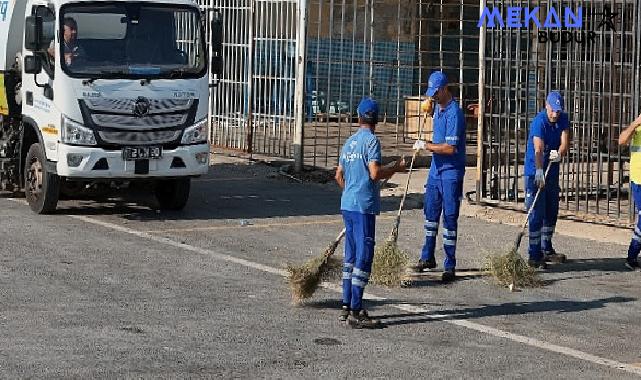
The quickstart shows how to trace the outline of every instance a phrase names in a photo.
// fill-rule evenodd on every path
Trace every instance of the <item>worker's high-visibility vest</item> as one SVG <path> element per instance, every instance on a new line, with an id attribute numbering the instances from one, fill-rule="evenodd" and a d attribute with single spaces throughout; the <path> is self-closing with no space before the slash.
<path id="1" fill-rule="evenodd" d="M 630 147 L 631 160 L 630 161 L 630 180 L 636 184 L 641 185 L 641 132 L 637 130 L 634 134 Z"/>

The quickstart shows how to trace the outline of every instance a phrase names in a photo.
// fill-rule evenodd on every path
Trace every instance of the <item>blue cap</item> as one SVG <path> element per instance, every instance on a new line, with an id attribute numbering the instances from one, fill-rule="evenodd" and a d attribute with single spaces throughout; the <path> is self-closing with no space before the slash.
<path id="1" fill-rule="evenodd" d="M 553 111 L 557 112 L 565 110 L 564 109 L 564 100 L 562 95 L 557 91 L 551 91 L 548 95 L 546 101 L 547 104 L 549 104 Z"/>
<path id="2" fill-rule="evenodd" d="M 357 111 L 358 116 L 369 122 L 376 123 L 379 110 L 378 105 L 376 101 L 369 97 L 364 97 L 359 104 Z"/>
<path id="3" fill-rule="evenodd" d="M 447 86 L 448 82 L 447 76 L 443 72 L 439 71 L 434 71 L 430 76 L 428 80 L 428 87 L 425 95 L 431 97 L 441 88 Z"/>

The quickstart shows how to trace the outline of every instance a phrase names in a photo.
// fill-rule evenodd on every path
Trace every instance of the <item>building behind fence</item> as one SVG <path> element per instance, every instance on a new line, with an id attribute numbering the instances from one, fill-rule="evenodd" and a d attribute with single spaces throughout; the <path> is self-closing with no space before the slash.
<path id="1" fill-rule="evenodd" d="M 297 102 L 302 102 L 304 164 L 312 166 L 330 168 L 336 165 L 341 144 L 357 127 L 354 110 L 362 96 L 373 96 L 381 106 L 381 122 L 377 129 L 387 155 L 407 154 L 423 123 L 416 111 L 420 95 L 425 89 L 425 80 L 432 70 L 442 70 L 449 75 L 452 90 L 466 112 L 470 155 L 479 156 L 478 199 L 509 207 L 523 207 L 523 161 L 529 122 L 544 105 L 545 93 L 554 88 L 564 93 L 572 130 L 572 142 L 569 156 L 562 164 L 562 209 L 573 215 L 589 214 L 626 222 L 634 217 L 632 202 L 629 197 L 628 152 L 615 144 L 620 130 L 638 114 L 641 7 L 632 0 L 586 0 L 580 1 L 540 0 L 487 0 L 486 5 L 504 10 L 509 6 L 547 9 L 551 7 L 584 7 L 585 29 L 596 31 L 595 44 L 538 43 L 536 29 L 486 29 L 484 55 L 480 55 L 478 22 L 482 1 L 473 0 L 198 0 L 209 18 L 214 8 L 223 13 L 224 74 L 211 94 L 212 144 L 217 147 L 289 158 L 293 157 Z M 477 144 L 477 113 L 467 111 L 479 103 L 479 66 L 485 76 L 482 133 Z M 615 31 L 599 28 L 606 5 L 617 15 Z M 297 79 L 303 78 L 304 69 L 304 90 L 296 100 Z M 305 57 L 302 66 L 297 60 L 302 51 Z"/>

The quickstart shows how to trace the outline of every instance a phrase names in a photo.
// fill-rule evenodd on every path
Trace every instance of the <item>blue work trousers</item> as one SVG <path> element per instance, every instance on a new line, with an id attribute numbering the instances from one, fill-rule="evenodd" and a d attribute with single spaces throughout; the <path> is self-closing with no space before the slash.
<path id="1" fill-rule="evenodd" d="M 558 216 L 559 204 L 559 174 L 550 173 L 546 179 L 544 188 L 540 190 L 540 194 L 528 220 L 529 226 L 529 247 L 528 251 L 530 260 L 537 261 L 543 260 L 543 254 L 548 254 L 553 253 L 552 240 Z M 526 210 L 530 208 L 535 198 L 538 187 L 535 182 L 535 176 L 524 176 L 526 195 L 525 202 Z"/>
<path id="2" fill-rule="evenodd" d="M 463 179 L 447 179 L 428 177 L 424 199 L 425 231 L 426 236 L 421 255 L 421 260 L 429 260 L 434 258 L 436 243 L 436 239 L 438 234 L 439 222 L 442 216 L 444 226 L 442 235 L 445 255 L 444 266 L 444 270 L 453 270 L 456 266 L 456 251 L 458 224 L 458 220 L 462 195 Z"/>
<path id="3" fill-rule="evenodd" d="M 348 306 L 354 311 L 358 311 L 362 309 L 362 302 L 364 289 L 369 280 L 371 270 L 374 256 L 375 236 L 375 215 L 343 210 L 342 213 L 346 231 L 345 240 L 344 260 L 342 281 L 343 287 L 343 297 L 342 301 L 344 306 Z"/>

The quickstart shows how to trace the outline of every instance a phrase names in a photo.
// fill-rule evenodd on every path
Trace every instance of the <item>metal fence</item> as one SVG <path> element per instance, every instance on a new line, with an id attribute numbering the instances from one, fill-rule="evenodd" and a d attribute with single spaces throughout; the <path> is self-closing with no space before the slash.
<path id="1" fill-rule="evenodd" d="M 199 0 L 200 6 L 209 13 L 215 9 L 222 13 L 223 27 L 223 73 L 217 86 L 212 88 L 210 113 L 212 120 L 211 141 L 214 146 L 285 157 L 290 156 L 294 124 L 295 55 L 297 47 L 297 0 Z"/>
<path id="2" fill-rule="evenodd" d="M 329 168 L 336 165 L 342 142 L 356 129 L 355 107 L 362 96 L 371 96 L 378 100 L 382 111 L 378 130 L 386 156 L 407 152 L 422 121 L 415 112 L 428 75 L 433 69 L 446 71 L 462 107 L 475 109 L 482 117 L 480 130 L 474 114 L 467 112 L 468 154 L 478 158 L 477 198 L 507 207 L 523 207 L 523 163 L 529 123 L 544 104 L 545 94 L 554 88 L 564 93 L 571 123 L 572 141 L 569 155 L 562 164 L 562 210 L 569 215 L 591 214 L 610 220 L 629 221 L 635 216 L 629 194 L 628 151 L 616 144 L 620 131 L 639 111 L 641 48 L 641 6 L 634 0 L 286 0 L 198 0 L 209 18 L 213 9 L 221 10 L 223 20 L 224 72 L 217 87 L 212 88 L 210 114 L 212 119 L 211 140 L 214 146 L 292 158 L 296 120 L 303 119 L 304 164 Z M 479 31 L 477 24 L 482 5 L 504 10 L 508 7 L 540 7 L 543 20 L 549 7 L 583 9 L 584 30 L 593 32 L 594 42 L 538 42 L 538 28 L 498 28 Z M 613 15 L 614 31 L 604 26 L 606 8 Z M 476 109 L 480 96 L 484 105 Z M 477 144 L 476 130 L 482 131 Z"/>
<path id="3" fill-rule="evenodd" d="M 566 98 L 566 108 L 571 124 L 571 144 L 569 154 L 561 165 L 562 210 L 571 215 L 591 214 L 606 220 L 631 220 L 635 217 L 629 191 L 628 150 L 618 146 L 617 139 L 622 129 L 639 113 L 639 83 L 641 6 L 634 0 L 536 1 L 507 1 L 488 1 L 486 5 L 504 9 L 509 6 L 547 9 L 552 6 L 562 9 L 582 7 L 584 15 L 583 33 L 593 32 L 594 41 L 580 41 L 580 35 L 572 42 L 540 42 L 537 38 L 539 30 L 522 28 L 487 28 L 483 63 L 485 110 L 483 134 L 481 141 L 479 196 L 483 199 L 518 205 L 523 201 L 523 163 L 530 122 L 543 107 L 546 93 L 551 90 L 560 90 Z M 612 13 L 615 30 L 610 29 L 604 20 Z"/>
<path id="4" fill-rule="evenodd" d="M 297 101 L 302 102 L 305 164 L 330 168 L 336 165 L 340 146 L 356 127 L 355 107 L 362 96 L 371 96 L 378 100 L 382 110 L 379 128 L 386 154 L 395 154 L 409 149 L 410 141 L 422 120 L 413 113 L 429 72 L 440 69 L 447 73 L 463 106 L 476 102 L 478 70 L 478 0 L 444 1 L 408 0 L 199 0 L 201 8 L 209 12 L 213 9 L 221 10 L 224 24 L 223 39 L 224 72 L 219 83 L 211 92 L 212 142 L 214 146 L 292 158 Z M 296 79 L 305 77 L 299 100 L 295 96 Z M 299 28 L 301 7 L 308 17 L 303 29 Z M 297 65 L 296 53 L 307 58 L 302 66 Z M 305 55 L 299 53 L 303 46 Z"/>
<path id="5" fill-rule="evenodd" d="M 408 0 L 310 0 L 307 34 L 307 52 L 305 94 L 305 160 L 311 165 L 329 167 L 336 165 L 341 145 L 357 126 L 355 118 L 355 109 L 362 96 L 371 96 L 378 101 L 381 112 L 377 133 L 382 142 L 384 155 L 394 155 L 409 151 L 409 144 L 415 138 L 423 120 L 417 114 L 419 97 L 425 90 L 425 81 L 431 71 L 442 70 L 448 74 L 455 94 L 464 106 L 477 102 L 478 58 L 478 19 L 479 9 L 477 0 L 442 1 Z"/>

